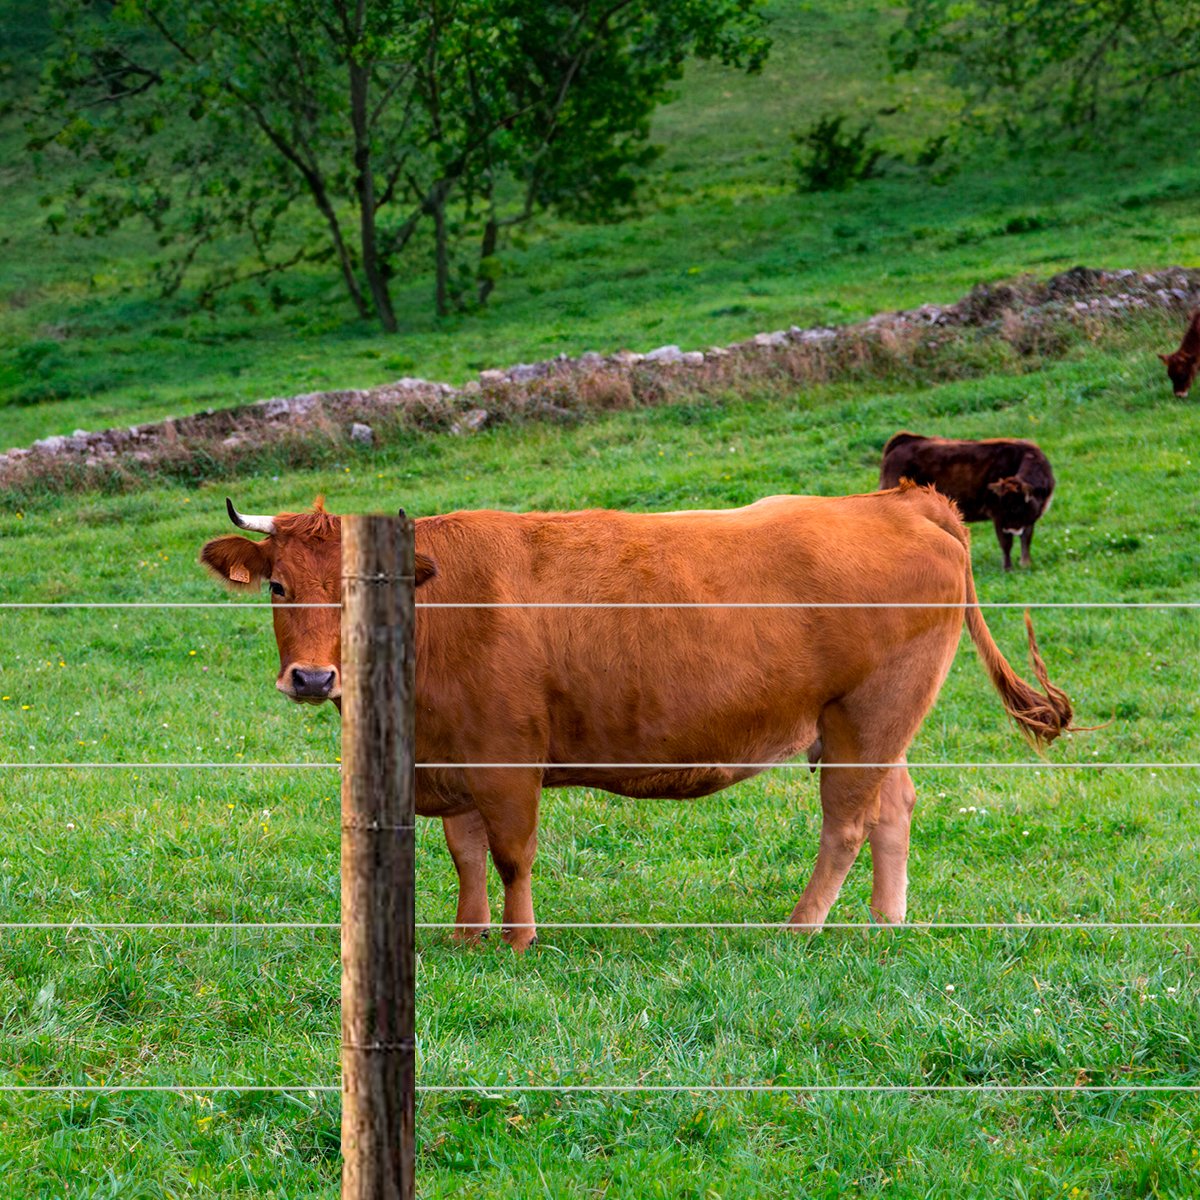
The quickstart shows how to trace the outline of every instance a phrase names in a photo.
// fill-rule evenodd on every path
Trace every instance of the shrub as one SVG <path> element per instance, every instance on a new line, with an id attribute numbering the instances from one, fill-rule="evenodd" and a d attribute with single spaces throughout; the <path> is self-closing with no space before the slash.
<path id="1" fill-rule="evenodd" d="M 843 114 L 823 116 L 807 129 L 792 136 L 796 146 L 793 162 L 798 175 L 798 188 L 803 192 L 843 190 L 853 183 L 874 176 L 883 151 L 877 146 L 869 144 L 870 124 L 864 124 L 855 132 L 843 129 L 846 119 Z"/>

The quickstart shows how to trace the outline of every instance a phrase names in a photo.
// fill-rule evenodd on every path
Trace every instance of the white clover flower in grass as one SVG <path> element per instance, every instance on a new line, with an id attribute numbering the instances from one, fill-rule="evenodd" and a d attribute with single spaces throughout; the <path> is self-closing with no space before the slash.
<path id="1" fill-rule="evenodd" d="M 955 985 L 949 983 L 945 985 L 944 990 L 947 995 L 952 995 L 955 991 Z"/>

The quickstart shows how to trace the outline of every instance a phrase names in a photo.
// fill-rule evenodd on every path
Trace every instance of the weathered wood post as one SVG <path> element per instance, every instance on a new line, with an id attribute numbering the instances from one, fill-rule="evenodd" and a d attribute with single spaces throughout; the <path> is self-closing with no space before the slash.
<path id="1" fill-rule="evenodd" d="M 342 823 L 341 860 L 343 1200 L 411 1200 L 414 1193 L 414 1107 L 415 1085 L 414 1000 L 414 772 L 413 525 L 406 517 L 347 516 L 342 519 Z"/>

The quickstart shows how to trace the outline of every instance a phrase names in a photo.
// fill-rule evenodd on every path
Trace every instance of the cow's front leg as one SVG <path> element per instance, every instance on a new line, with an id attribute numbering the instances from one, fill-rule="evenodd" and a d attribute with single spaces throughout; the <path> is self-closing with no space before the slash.
<path id="1" fill-rule="evenodd" d="M 536 852 L 538 812 L 540 793 L 540 772 L 515 769 L 488 771 L 486 781 L 472 781 L 472 793 L 485 826 L 492 859 L 504 885 L 504 902 L 502 936 L 515 950 L 524 951 L 536 940 L 536 932 L 531 887 L 531 871 Z"/>
<path id="2" fill-rule="evenodd" d="M 472 811 L 444 818 L 443 827 L 447 845 L 458 875 L 459 891 L 454 934 L 454 940 L 474 942 L 487 934 L 490 924 L 490 910 L 487 892 L 487 874 L 488 836 L 483 820 L 478 811 Z"/>
<path id="3" fill-rule="evenodd" d="M 1032 522 L 1024 528 L 1020 536 L 1020 565 L 1025 568 L 1031 567 L 1031 561 L 1030 550 L 1034 529 L 1034 525 Z"/>
<path id="4" fill-rule="evenodd" d="M 1013 544 L 1013 535 L 1002 528 L 998 520 L 994 526 L 1003 557 L 1003 570 L 1012 571 L 1011 553 Z"/>
<path id="5" fill-rule="evenodd" d="M 868 836 L 872 854 L 873 886 L 870 907 L 874 918 L 885 923 L 903 923 L 906 913 L 907 871 L 911 817 L 915 804 L 915 790 L 908 771 L 906 767 L 889 770 L 881 787 L 879 820 Z"/>

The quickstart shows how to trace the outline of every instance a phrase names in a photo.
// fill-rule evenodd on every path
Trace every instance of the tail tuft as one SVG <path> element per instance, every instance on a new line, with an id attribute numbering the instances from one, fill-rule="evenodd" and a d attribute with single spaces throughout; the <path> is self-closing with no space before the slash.
<path id="1" fill-rule="evenodd" d="M 1073 709 L 1067 694 L 1049 681 L 1047 669 L 1038 648 L 1029 611 L 1025 612 L 1025 619 L 1032 670 L 1042 691 L 1038 691 L 1016 674 L 1003 656 L 991 635 L 979 608 L 968 556 L 966 571 L 966 624 L 987 672 L 1000 696 L 1006 710 L 1033 744 L 1043 748 L 1063 733 L 1072 731 Z"/>
<path id="2" fill-rule="evenodd" d="M 1045 695 L 1040 695 L 1029 688 L 1024 707 L 1009 709 L 1022 728 L 1038 746 L 1045 746 L 1054 741 L 1059 735 L 1072 729 L 1073 707 L 1067 694 L 1051 682 L 1037 643 L 1030 614 L 1027 609 L 1024 616 L 1029 646 L 1031 668 Z"/>

